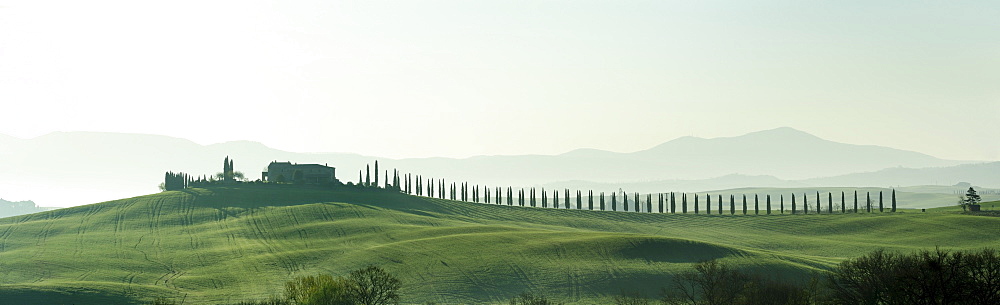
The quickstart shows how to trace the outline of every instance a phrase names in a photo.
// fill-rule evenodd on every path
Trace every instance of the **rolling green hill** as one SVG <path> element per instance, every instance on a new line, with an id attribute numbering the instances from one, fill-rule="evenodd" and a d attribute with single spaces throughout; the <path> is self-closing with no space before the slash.
<path id="1" fill-rule="evenodd" d="M 803 279 L 812 271 L 828 268 L 840 261 L 879 248 L 909 250 L 939 246 L 950 249 L 972 249 L 1000 244 L 1000 218 L 963 215 L 951 210 L 886 214 L 731 216 L 682 215 L 543 209 L 475 204 L 375 191 L 329 190 L 288 187 L 246 186 L 175 191 L 2 219 L 0 223 L 0 299 L 25 304 L 36 303 L 97 304 L 146 302 L 159 295 L 192 304 L 235 302 L 281 294 L 282 283 L 295 276 L 322 273 L 340 275 L 372 263 L 381 266 L 404 281 L 403 302 L 476 303 L 502 302 L 521 291 L 532 290 L 566 302 L 584 304 L 598 303 L 621 290 L 642 290 L 653 294 L 669 283 L 671 273 L 688 269 L 692 263 L 717 257 L 748 269 L 762 269 L 790 279 Z"/>

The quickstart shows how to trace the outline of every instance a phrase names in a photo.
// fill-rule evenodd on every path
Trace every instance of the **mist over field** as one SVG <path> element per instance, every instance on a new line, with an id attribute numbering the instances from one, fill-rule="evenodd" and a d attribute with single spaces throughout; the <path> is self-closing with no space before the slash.
<path id="1" fill-rule="evenodd" d="M 390 159 L 347 153 L 299 153 L 277 150 L 256 142 L 242 141 L 202 145 L 187 140 L 162 136 L 118 133 L 75 132 L 55 133 L 31 139 L 6 138 L 0 151 L 0 184 L 5 197 L 35 200 L 45 206 L 70 206 L 154 193 L 165 171 L 180 171 L 197 175 L 213 175 L 221 171 L 221 160 L 227 156 L 235 160 L 235 167 L 250 180 L 257 180 L 271 161 L 326 164 L 337 168 L 337 178 L 344 182 L 358 182 L 358 172 L 377 159 L 386 168 L 420 174 L 430 178 L 484 185 L 527 187 L 535 186 L 605 191 L 668 192 L 672 191 L 699 192 L 748 187 L 808 188 L 813 187 L 893 187 L 927 185 L 951 186 L 963 181 L 981 187 L 1000 188 L 1000 176 L 994 174 L 1000 164 L 940 159 L 919 153 L 878 146 L 845 144 L 825 140 L 791 128 L 779 128 L 733 137 L 706 139 L 688 137 L 672 140 L 648 149 L 627 153 L 580 149 L 556 155 L 482 156 L 460 159 L 440 158 Z M 951 205 L 953 200 L 942 196 L 933 201 L 922 201 L 916 206 L 927 207 Z"/>

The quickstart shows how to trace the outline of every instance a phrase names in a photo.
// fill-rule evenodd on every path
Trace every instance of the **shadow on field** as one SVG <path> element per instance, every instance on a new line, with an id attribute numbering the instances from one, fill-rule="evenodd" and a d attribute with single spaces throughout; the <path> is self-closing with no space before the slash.
<path id="1" fill-rule="evenodd" d="M 638 259 L 653 262 L 680 263 L 694 263 L 707 260 L 720 259 L 733 254 L 741 254 L 742 252 L 735 249 L 712 244 L 677 239 L 659 238 L 635 239 L 630 241 L 631 246 L 621 247 L 618 254 L 623 258 L 628 259 Z"/>
<path id="2" fill-rule="evenodd" d="M 35 304 L 142 304 L 142 302 L 120 294 L 110 294 L 106 292 L 99 291 L 68 288 L 64 290 L 42 289 L 30 287 L 8 287 L 0 287 L 0 303 L 7 304 L 22 304 L 26 305 Z"/>

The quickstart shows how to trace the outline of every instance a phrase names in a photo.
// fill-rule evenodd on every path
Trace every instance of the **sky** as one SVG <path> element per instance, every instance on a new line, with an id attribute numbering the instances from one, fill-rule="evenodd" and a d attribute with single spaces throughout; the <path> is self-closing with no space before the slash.
<path id="1" fill-rule="evenodd" d="M 206 144 L 247 139 L 292 152 L 350 152 L 391 158 L 526 154 L 558 154 L 581 147 L 623 152 L 642 150 L 681 136 L 718 137 L 788 126 L 837 142 L 879 145 L 922 152 L 941 158 L 964 160 L 1000 160 L 1000 9 L 998 1 L 336 1 L 94 1 L 0 0 L 0 133 L 26 139 L 57 131 L 101 131 L 168 135 Z"/>

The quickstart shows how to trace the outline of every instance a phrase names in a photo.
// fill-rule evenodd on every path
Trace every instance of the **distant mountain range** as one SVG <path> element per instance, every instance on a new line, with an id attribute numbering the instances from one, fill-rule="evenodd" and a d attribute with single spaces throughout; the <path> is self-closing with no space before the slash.
<path id="1" fill-rule="evenodd" d="M 248 178 L 255 179 L 272 160 L 326 164 L 337 168 L 337 177 L 343 181 L 356 181 L 360 170 L 377 159 L 381 168 L 421 174 L 426 177 L 493 185 L 533 186 L 565 181 L 558 184 L 582 188 L 589 183 L 648 185 L 652 188 L 714 189 L 747 186 L 793 187 L 797 185 L 863 185 L 878 186 L 939 183 L 949 185 L 960 181 L 996 185 L 996 163 L 953 166 L 972 162 L 939 159 L 925 154 L 877 146 L 844 144 L 825 140 L 791 128 L 778 128 L 739 136 L 708 139 L 689 137 L 679 138 L 642 151 L 621 153 L 591 149 L 580 149 L 558 155 L 481 156 L 460 159 L 442 158 L 391 159 L 347 153 L 296 153 L 273 149 L 256 142 L 240 141 L 202 145 L 184 139 L 152 135 L 90 132 L 57 132 L 31 139 L 21 139 L 0 135 L 0 193 L 34 199 L 47 205 L 76 205 L 156 192 L 165 171 L 181 171 L 197 175 L 210 175 L 221 171 L 222 161 L 227 155 L 234 159 L 236 170 L 244 172 Z"/>
<path id="2" fill-rule="evenodd" d="M 960 182 L 969 182 L 978 187 L 1000 187 L 1000 162 L 989 163 L 975 163 L 944 167 L 912 168 L 899 167 L 883 169 L 878 171 L 798 180 L 784 180 L 768 175 L 747 175 L 733 174 L 707 179 L 699 179 L 687 180 L 677 179 L 635 182 L 599 182 L 575 180 L 547 183 L 540 185 L 549 188 L 579 188 L 599 190 L 608 190 L 625 189 L 641 192 L 652 192 L 665 190 L 686 191 L 702 191 L 748 187 L 795 188 L 828 186 L 847 187 L 889 187 L 900 186 L 945 185 L 950 186 Z"/>

